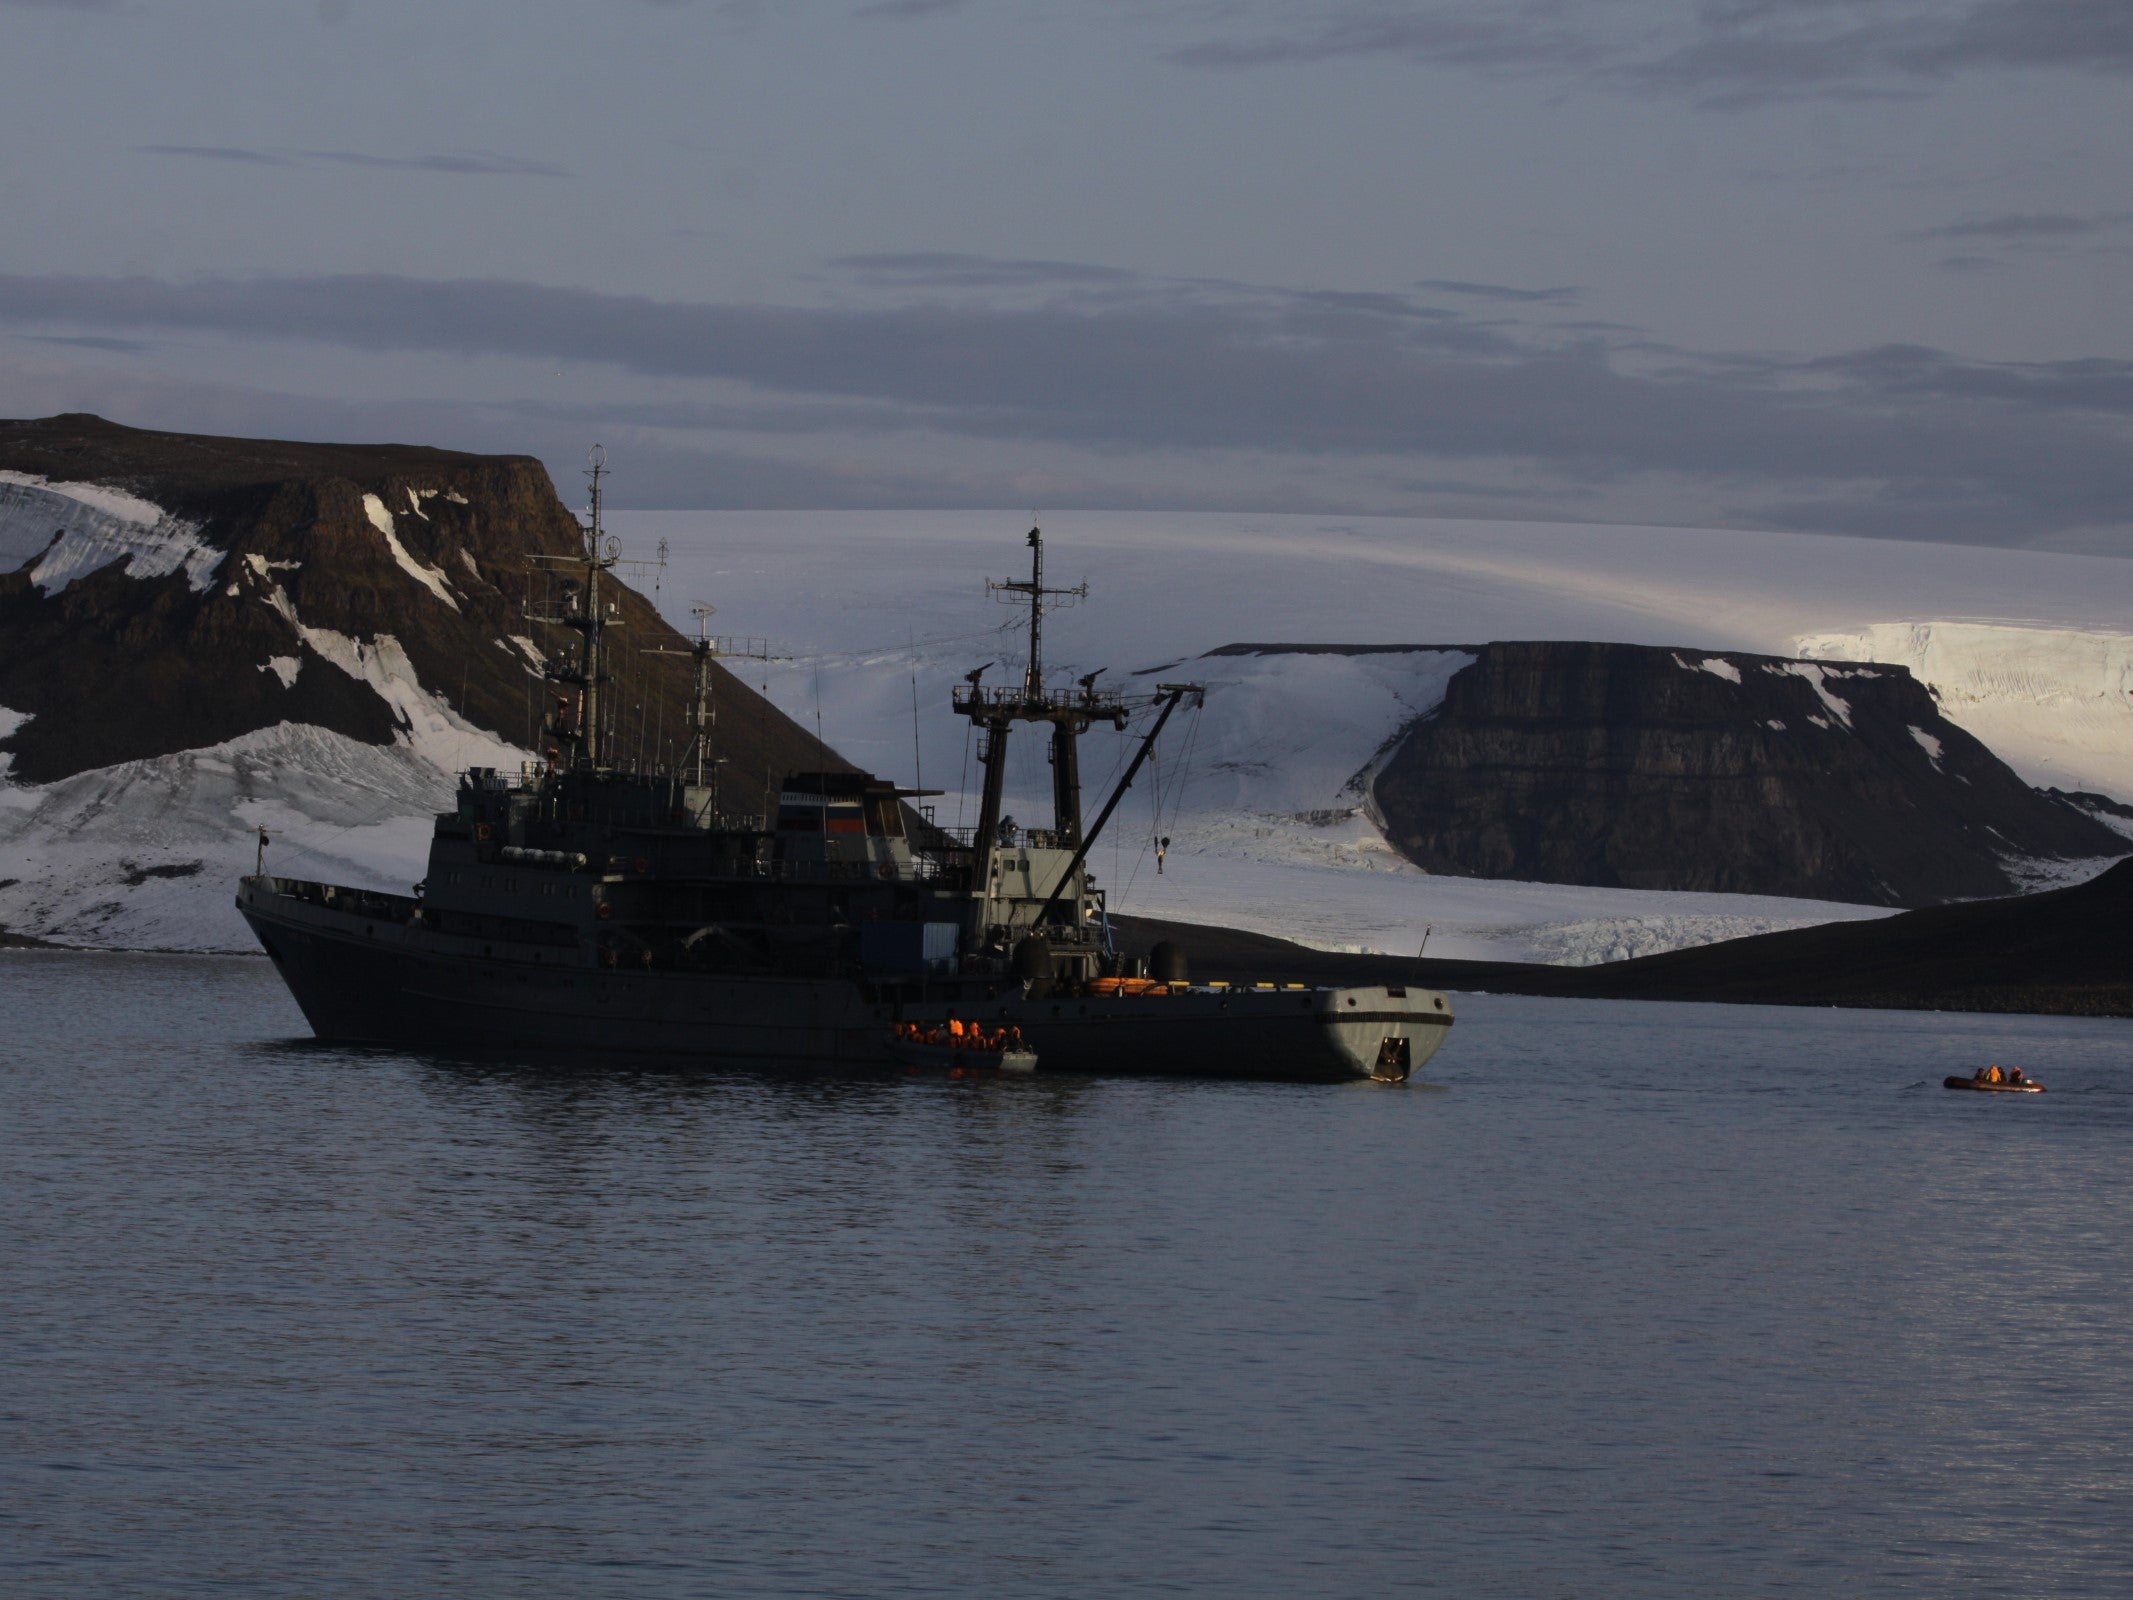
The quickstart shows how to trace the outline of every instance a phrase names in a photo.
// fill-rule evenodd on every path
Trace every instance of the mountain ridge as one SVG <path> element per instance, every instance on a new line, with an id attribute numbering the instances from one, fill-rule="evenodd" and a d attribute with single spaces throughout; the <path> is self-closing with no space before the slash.
<path id="1" fill-rule="evenodd" d="M 70 512 L 84 486 L 114 486 L 181 521 L 196 542 L 218 552 L 208 584 L 140 557 L 159 529 L 110 524 L 61 528 L 38 564 L 0 575 L 0 703 L 26 719 L 0 742 L 16 780 L 42 784 L 119 762 L 203 748 L 282 722 L 320 726 L 372 745 L 415 732 L 406 691 L 385 692 L 381 680 L 402 676 L 438 701 L 447 716 L 519 750 L 535 749 L 545 697 L 533 659 L 503 642 L 516 635 L 550 651 L 568 647 L 566 630 L 528 621 L 529 558 L 573 554 L 583 534 L 533 457 L 481 456 L 403 445 L 331 445 L 159 433 L 73 415 L 0 424 L 0 472 L 12 475 L 8 525 L 19 532 Z M 688 662 L 644 650 L 687 651 L 688 642 L 627 584 L 614 584 L 618 624 L 635 647 L 616 651 L 618 674 L 643 726 L 679 732 L 692 686 Z M 723 668 L 713 666 L 722 737 L 734 766 L 751 773 L 848 764 Z M 65 538 L 88 544 L 87 569 L 41 585 L 35 578 Z"/>
<path id="2" fill-rule="evenodd" d="M 2125 856 L 2133 845 L 2075 801 L 2030 787 L 1974 737 L 1941 715 L 1932 693 L 1900 665 L 1810 660 L 1755 652 L 1585 641 L 1500 641 L 1463 645 L 1228 645 L 1208 657 L 1463 655 L 1437 700 L 1395 732 L 1357 782 L 1387 840 L 1407 861 L 1438 875 L 1914 906 L 2009 893 L 2018 886 L 2010 861 Z"/>

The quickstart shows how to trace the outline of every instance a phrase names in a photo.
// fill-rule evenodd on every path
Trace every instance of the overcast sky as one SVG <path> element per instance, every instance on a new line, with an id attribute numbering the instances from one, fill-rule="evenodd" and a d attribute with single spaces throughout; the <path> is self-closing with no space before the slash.
<path id="1" fill-rule="evenodd" d="M 2133 0 L 520 0 L 0 0 L 0 415 L 86 409 L 146 427 L 418 442 L 543 454 L 571 494 L 585 445 L 606 443 L 623 503 L 672 506 L 1232 507 L 1776 527 L 2133 553 Z"/>

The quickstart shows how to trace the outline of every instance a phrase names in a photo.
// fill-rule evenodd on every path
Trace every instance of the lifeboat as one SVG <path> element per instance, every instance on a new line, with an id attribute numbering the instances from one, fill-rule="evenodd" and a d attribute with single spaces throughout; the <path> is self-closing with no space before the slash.
<path id="1" fill-rule="evenodd" d="M 1129 996 L 1171 993 L 1171 984 L 1165 981 L 1151 978 L 1100 977 L 1090 981 L 1088 987 L 1090 994 L 1102 996 L 1124 995 Z"/>
<path id="2" fill-rule="evenodd" d="M 888 1054 L 899 1063 L 914 1070 L 942 1070 L 954 1075 L 989 1072 L 1029 1073 L 1035 1070 L 1038 1058 L 1022 1039 L 1018 1028 L 984 1030 L 973 1026 L 962 1035 L 950 1034 L 945 1026 L 907 1022 L 898 1024 L 887 1041 Z"/>
<path id="3" fill-rule="evenodd" d="M 1970 1077 L 1950 1076 L 1944 1079 L 1944 1087 L 1948 1089 L 2003 1094 L 2038 1094 L 2046 1092 L 2045 1086 L 2030 1079 L 2025 1075 L 2018 1078 L 2005 1076 L 1997 1082 L 1975 1075 Z"/>

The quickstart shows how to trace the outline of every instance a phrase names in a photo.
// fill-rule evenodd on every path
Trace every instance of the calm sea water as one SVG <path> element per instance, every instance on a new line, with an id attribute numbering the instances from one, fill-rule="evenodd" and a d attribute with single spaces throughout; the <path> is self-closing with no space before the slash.
<path id="1" fill-rule="evenodd" d="M 0 1577 L 8 1593 L 137 1596 L 2087 1595 L 2133 1593 L 2133 1024 L 1469 997 L 1425 1088 L 757 1076 L 488 1065 L 313 1045 L 263 960 L 25 955 L 0 957 Z M 1991 1060 L 2031 1065 L 2054 1092 L 2024 1101 L 1944 1093 L 1940 1077 Z"/>

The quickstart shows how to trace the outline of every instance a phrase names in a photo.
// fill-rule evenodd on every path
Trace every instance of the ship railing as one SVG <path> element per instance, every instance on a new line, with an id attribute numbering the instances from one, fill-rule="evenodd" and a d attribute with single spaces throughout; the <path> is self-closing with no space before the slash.
<path id="1" fill-rule="evenodd" d="M 955 884 L 967 876 L 968 866 L 960 860 L 942 860 L 919 851 L 905 861 L 765 860 L 740 868 L 733 876 L 766 879 L 773 882 L 850 882 Z"/>
<path id="2" fill-rule="evenodd" d="M 975 709 L 997 709 L 1037 715 L 1056 710 L 1080 710 L 1099 717 L 1116 715 L 1125 709 L 1123 698 L 1114 691 L 1087 689 L 1044 690 L 1032 696 L 1019 686 L 958 686 L 953 692 L 952 701 L 956 712 L 966 714 Z"/>
<path id="3" fill-rule="evenodd" d="M 1033 848 L 1072 849 L 1078 840 L 1070 831 L 1046 828 L 1018 828 L 1001 832 L 996 841 L 1001 849 Z M 977 829 L 973 827 L 943 827 L 935 825 L 922 830 L 913 842 L 917 851 L 968 850 L 975 847 Z"/>
<path id="4" fill-rule="evenodd" d="M 420 905 L 414 897 L 315 882 L 263 875 L 259 880 L 271 892 L 328 909 L 384 920 L 406 920 Z"/>

